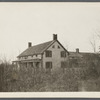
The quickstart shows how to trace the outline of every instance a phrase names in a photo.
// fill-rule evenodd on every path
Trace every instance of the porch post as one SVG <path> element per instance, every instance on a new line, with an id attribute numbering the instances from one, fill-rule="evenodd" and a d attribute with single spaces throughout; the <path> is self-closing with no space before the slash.
<path id="1" fill-rule="evenodd" d="M 19 62 L 16 62 L 17 67 L 19 68 L 20 66 Z"/>

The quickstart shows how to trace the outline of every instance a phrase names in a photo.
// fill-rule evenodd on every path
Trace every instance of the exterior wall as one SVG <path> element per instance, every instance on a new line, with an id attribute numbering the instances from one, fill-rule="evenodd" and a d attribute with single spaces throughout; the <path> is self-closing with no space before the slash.
<path id="1" fill-rule="evenodd" d="M 44 70 L 46 68 L 45 63 L 49 61 L 52 62 L 52 70 L 54 70 L 58 68 L 61 68 L 61 61 L 67 61 L 68 59 L 68 54 L 66 51 L 66 57 L 64 58 L 65 57 L 61 57 L 61 51 L 65 51 L 60 45 L 58 42 L 55 42 L 54 44 L 48 48 L 48 50 L 52 51 L 52 57 L 47 57 L 46 58 L 45 53 L 44 51 L 43 58 L 43 64 Z M 55 48 L 52 48 L 53 45 L 56 45 L 55 46 Z M 60 48 L 58 48 L 59 45 Z"/>

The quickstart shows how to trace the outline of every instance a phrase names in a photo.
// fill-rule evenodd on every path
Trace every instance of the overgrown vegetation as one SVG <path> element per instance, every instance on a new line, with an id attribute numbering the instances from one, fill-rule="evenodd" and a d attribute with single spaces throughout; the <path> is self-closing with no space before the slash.
<path id="1" fill-rule="evenodd" d="M 19 68 L 15 65 L 13 65 L 8 62 L 0 64 L 0 91 L 3 92 L 35 92 L 50 91 L 54 92 L 77 91 L 100 91 L 100 64 L 100 60 L 99 56 L 95 55 L 97 56 L 93 55 L 95 56 L 84 56 L 84 59 L 80 60 L 80 59 L 75 60 L 75 59 L 70 60 L 68 65 L 64 68 L 57 68 L 57 70 L 50 73 L 48 73 L 41 71 L 35 72 L 33 67 L 30 67 L 22 66 Z"/>

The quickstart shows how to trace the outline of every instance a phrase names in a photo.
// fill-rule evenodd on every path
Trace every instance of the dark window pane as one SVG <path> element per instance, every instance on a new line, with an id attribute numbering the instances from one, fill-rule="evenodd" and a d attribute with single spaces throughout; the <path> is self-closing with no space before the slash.
<path id="1" fill-rule="evenodd" d="M 52 62 L 46 62 L 46 71 L 47 73 L 51 73 L 52 66 Z"/>
<path id="2" fill-rule="evenodd" d="M 55 48 L 55 45 L 53 45 L 52 48 Z"/>
<path id="3" fill-rule="evenodd" d="M 65 51 L 61 51 L 61 57 L 66 57 L 66 52 Z"/>
<path id="4" fill-rule="evenodd" d="M 61 68 L 65 68 L 66 66 L 66 62 L 62 61 L 61 64 Z"/>
<path id="5" fill-rule="evenodd" d="M 60 48 L 60 46 L 57 47 Z"/>
<path id="6" fill-rule="evenodd" d="M 46 57 L 52 57 L 52 51 L 47 50 L 46 53 Z"/>
<path id="7" fill-rule="evenodd" d="M 52 67 L 52 62 L 46 62 L 46 69 L 51 69 Z"/>
<path id="8" fill-rule="evenodd" d="M 46 62 L 46 73 L 51 73 L 52 66 L 52 62 Z"/>

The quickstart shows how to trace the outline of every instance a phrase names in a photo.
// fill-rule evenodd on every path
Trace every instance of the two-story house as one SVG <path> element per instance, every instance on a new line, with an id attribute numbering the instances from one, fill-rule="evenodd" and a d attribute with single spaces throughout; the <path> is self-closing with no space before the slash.
<path id="1" fill-rule="evenodd" d="M 47 70 L 51 70 L 51 69 L 53 70 L 57 68 L 60 68 L 65 66 L 66 62 L 68 59 L 68 54 L 69 54 L 67 50 L 64 47 L 58 40 L 57 38 L 57 34 L 53 34 L 53 40 L 48 42 L 43 43 L 38 45 L 32 46 L 32 44 L 30 41 L 28 44 L 28 48 L 24 51 L 17 57 L 18 59 L 19 60 L 13 62 L 16 62 L 17 65 L 21 67 L 21 65 L 24 65 L 28 67 L 29 66 L 31 66 L 35 68 L 39 68 L 42 69 L 40 68 Z"/>

